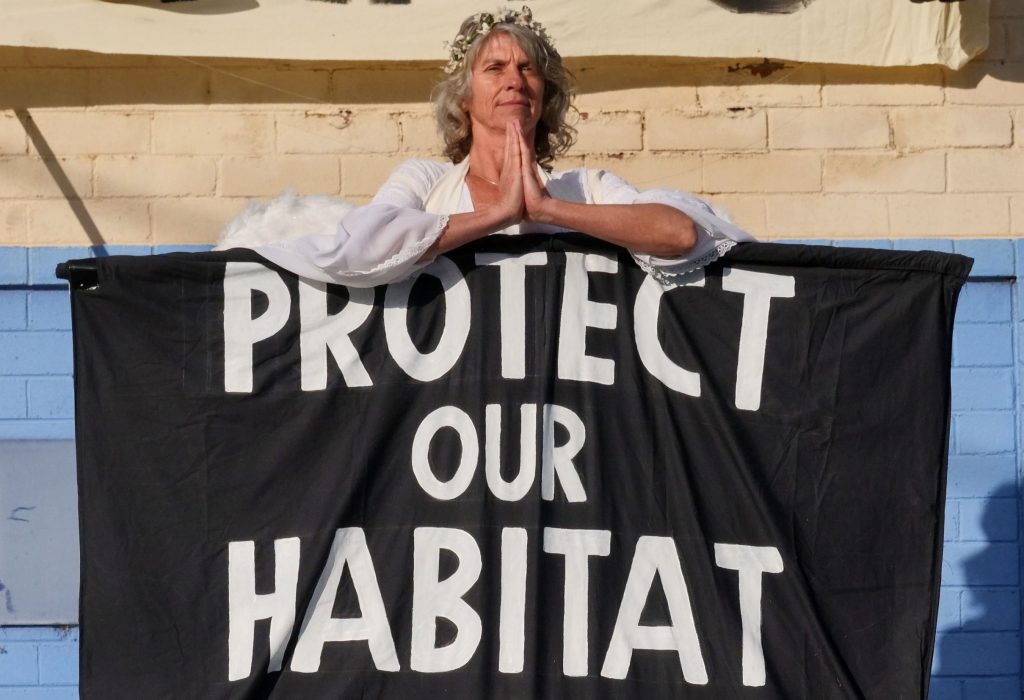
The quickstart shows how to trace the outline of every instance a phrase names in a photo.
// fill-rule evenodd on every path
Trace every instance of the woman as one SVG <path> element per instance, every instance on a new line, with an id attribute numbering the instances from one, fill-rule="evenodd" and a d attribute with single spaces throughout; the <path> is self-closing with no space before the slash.
<path id="1" fill-rule="evenodd" d="M 739 241 L 753 240 L 750 235 L 718 216 L 710 206 L 694 197 L 668 190 L 638 191 L 609 172 L 582 168 L 564 172 L 549 172 L 549 162 L 571 146 L 575 130 L 566 122 L 571 98 L 569 75 L 542 28 L 526 9 L 475 15 L 464 21 L 450 49 L 449 76 L 436 90 L 436 115 L 451 164 L 412 159 L 397 167 L 370 204 L 347 212 L 333 235 L 314 235 L 255 248 L 265 258 L 305 277 L 365 288 L 403 279 L 441 254 L 489 234 L 579 231 L 629 249 L 640 266 L 664 282 L 713 261 Z"/>

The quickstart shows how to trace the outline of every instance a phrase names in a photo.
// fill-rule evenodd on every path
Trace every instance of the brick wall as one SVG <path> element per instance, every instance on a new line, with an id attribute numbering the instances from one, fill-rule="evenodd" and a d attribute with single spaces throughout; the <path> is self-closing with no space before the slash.
<path id="1" fill-rule="evenodd" d="M 973 276 L 989 279 L 967 284 L 960 299 L 954 338 L 953 399 L 943 572 L 932 698 L 938 700 L 974 700 L 1021 697 L 1020 460 L 1018 437 L 1022 417 L 1016 386 L 1022 354 L 1015 351 L 1015 320 L 1020 321 L 1020 286 L 1010 282 L 1024 264 L 1024 242 L 1018 241 L 956 241 L 956 248 L 976 259 Z"/>
<path id="2" fill-rule="evenodd" d="M 608 166 L 642 187 L 665 185 L 700 193 L 730 208 L 738 222 L 763 238 L 849 237 L 856 238 L 1013 236 L 1024 229 L 1024 2 L 993 0 L 991 50 L 959 72 L 932 66 L 884 68 L 789 64 L 765 74 L 756 61 L 698 62 L 671 59 L 593 58 L 570 61 L 579 81 L 579 142 L 563 165 Z M 249 197 L 268 197 L 291 185 L 303 193 L 327 193 L 365 202 L 399 160 L 413 156 L 437 156 L 438 148 L 427 99 L 438 72 L 435 64 L 415 63 L 389 65 L 109 56 L 81 52 L 0 47 L 0 245 L 51 245 L 209 243 Z"/>
<path id="3" fill-rule="evenodd" d="M 66 283 L 54 276 L 55 264 L 71 258 L 82 258 L 106 253 L 142 255 L 175 251 L 209 250 L 209 246 L 172 245 L 168 246 L 116 246 L 103 250 L 84 247 L 27 247 L 0 246 L 0 440 L 70 439 L 74 437 L 71 364 L 72 357 L 70 308 Z"/>
<path id="4" fill-rule="evenodd" d="M 78 631 L 74 628 L 56 628 L 38 627 L 0 628 L 0 697 L 4 700 L 70 700 L 78 698 Z"/>

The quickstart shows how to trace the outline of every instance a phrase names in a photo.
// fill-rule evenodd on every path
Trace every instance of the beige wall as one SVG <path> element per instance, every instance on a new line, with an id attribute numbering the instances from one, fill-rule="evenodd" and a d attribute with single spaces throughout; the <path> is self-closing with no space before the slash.
<path id="1" fill-rule="evenodd" d="M 606 166 L 641 187 L 668 186 L 699 193 L 729 209 L 737 221 L 762 238 L 999 237 L 1024 235 L 1024 2 L 994 0 L 991 50 L 960 72 L 932 67 L 881 69 L 789 64 L 764 71 L 746 61 L 696 63 L 679 60 L 593 59 L 571 62 L 579 81 L 579 141 L 564 165 Z M 0 245 L 56 245 L 202 243 L 214 241 L 221 226 L 251 197 L 271 197 L 290 185 L 303 193 L 327 193 L 365 202 L 396 163 L 407 157 L 438 154 L 427 98 L 437 67 L 415 64 L 389 66 L 131 57 L 0 47 Z"/>

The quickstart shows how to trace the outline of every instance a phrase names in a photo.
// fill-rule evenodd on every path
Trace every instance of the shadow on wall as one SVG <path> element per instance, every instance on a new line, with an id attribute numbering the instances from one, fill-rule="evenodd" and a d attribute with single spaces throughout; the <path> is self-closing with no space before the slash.
<path id="1" fill-rule="evenodd" d="M 367 105 L 428 103 L 432 89 L 442 76 L 437 62 L 392 62 L 383 67 L 380 63 L 106 55 L 80 51 L 10 47 L 0 47 L 0 108 L 25 108 L 160 104 L 177 105 L 207 104 L 218 105 L 322 103 L 329 108 Z M 693 89 L 707 90 L 711 99 L 699 102 L 704 108 L 738 110 L 752 108 L 749 90 L 731 92 L 730 88 L 772 88 L 777 84 L 810 91 L 808 106 L 817 106 L 817 87 L 864 84 L 973 88 L 988 76 L 1001 81 L 1024 82 L 1024 62 L 1006 61 L 1011 25 L 1009 19 L 992 19 L 992 50 L 958 72 L 936 66 L 871 67 L 804 64 L 764 59 L 717 61 L 656 57 L 598 57 L 566 60 L 577 79 L 579 96 L 599 107 L 614 102 L 617 93 L 646 88 L 678 89 L 679 94 L 673 105 L 699 107 Z M 157 0 L 143 0 L 157 11 L 223 13 L 243 11 L 251 0 L 229 0 L 161 3 Z"/>
<path id="2" fill-rule="evenodd" d="M 203 0 L 199 2 L 179 0 L 100 0 L 112 4 L 129 4 L 151 8 L 157 10 L 164 10 L 179 13 L 201 15 L 215 15 L 236 13 L 257 8 L 260 4 L 255 0 Z"/>
<path id="3" fill-rule="evenodd" d="M 945 596 L 951 592 L 957 611 L 941 616 L 932 675 L 943 678 L 941 682 L 958 682 L 956 677 L 972 677 L 983 683 L 992 677 L 1003 677 L 1015 687 L 1021 669 L 1019 632 L 1021 620 L 1019 565 L 1020 529 L 1020 492 L 1016 484 L 1005 482 L 984 499 L 984 509 L 973 524 L 961 518 L 961 538 L 965 533 L 964 528 L 971 528 L 968 536 L 979 541 L 962 543 L 964 557 L 951 568 L 943 563 L 944 607 L 950 603 Z M 969 697 L 995 697 L 968 692 Z"/>
<path id="4" fill-rule="evenodd" d="M 234 13 L 254 9 L 259 7 L 257 0 L 100 0 L 104 2 L 114 3 L 131 4 L 186 14 L 205 15 Z M 407 4 L 412 0 L 370 0 L 374 4 Z M 323 0 L 321 1 L 343 3 L 348 0 Z M 789 2 L 793 0 L 782 0 Z"/>

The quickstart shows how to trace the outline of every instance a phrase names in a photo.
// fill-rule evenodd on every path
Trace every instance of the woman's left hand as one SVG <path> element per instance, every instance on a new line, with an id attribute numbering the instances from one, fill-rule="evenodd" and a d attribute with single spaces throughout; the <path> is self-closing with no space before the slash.
<path id="1" fill-rule="evenodd" d="M 540 178 L 533 149 L 527 145 L 519 122 L 515 122 L 516 137 L 519 141 L 521 157 L 522 181 L 525 220 L 540 223 L 552 223 L 554 213 L 552 209 L 559 202 L 550 195 Z"/>

